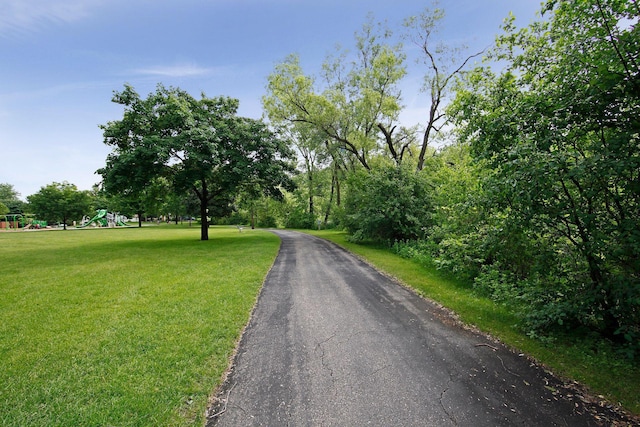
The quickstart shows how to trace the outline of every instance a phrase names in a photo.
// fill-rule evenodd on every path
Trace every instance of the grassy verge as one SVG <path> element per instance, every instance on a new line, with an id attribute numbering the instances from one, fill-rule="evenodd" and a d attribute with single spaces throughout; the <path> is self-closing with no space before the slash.
<path id="1" fill-rule="evenodd" d="M 0 426 L 161 426 L 202 425 L 208 399 L 226 368 L 240 331 L 246 322 L 262 282 L 277 253 L 280 240 L 271 233 L 218 228 L 212 229 L 209 242 L 200 242 L 198 227 L 162 226 L 146 228 L 0 233 Z"/>
<path id="2" fill-rule="evenodd" d="M 345 233 L 334 231 L 314 231 L 310 233 L 333 241 L 354 253 L 366 259 L 381 270 L 395 277 L 424 296 L 436 301 L 457 313 L 463 322 L 473 325 L 499 339 L 506 344 L 530 355 L 553 370 L 557 374 L 575 380 L 588 387 L 592 393 L 602 396 L 636 414 L 640 414 L 640 366 L 620 357 L 606 345 L 596 345 L 592 342 L 568 339 L 547 344 L 530 338 L 517 328 L 518 319 L 506 307 L 472 293 L 469 285 L 459 282 L 439 272 L 398 256 L 385 249 L 347 242 Z"/>

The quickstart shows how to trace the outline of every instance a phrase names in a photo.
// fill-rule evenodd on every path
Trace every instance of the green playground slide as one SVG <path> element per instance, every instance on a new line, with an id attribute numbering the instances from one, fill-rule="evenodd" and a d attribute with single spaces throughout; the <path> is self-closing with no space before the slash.
<path id="1" fill-rule="evenodd" d="M 97 214 L 85 224 L 80 226 L 77 226 L 77 228 L 83 228 L 88 226 L 94 223 L 99 225 L 102 226 L 106 226 L 107 224 L 106 216 L 107 214 L 107 210 L 105 209 L 101 209 L 97 210 Z"/>

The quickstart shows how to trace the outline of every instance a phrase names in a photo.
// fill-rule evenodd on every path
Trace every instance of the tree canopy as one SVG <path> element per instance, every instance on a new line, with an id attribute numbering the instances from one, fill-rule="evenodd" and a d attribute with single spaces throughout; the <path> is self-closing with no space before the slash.
<path id="1" fill-rule="evenodd" d="M 274 123 L 297 126 L 303 124 L 314 129 L 324 139 L 328 151 L 335 157 L 348 152 L 348 166 L 360 166 L 370 170 L 371 157 L 387 150 L 398 164 L 411 141 L 406 132 L 401 130 L 394 136 L 395 122 L 401 109 L 400 94 L 397 84 L 406 73 L 404 63 L 405 57 L 399 47 L 388 44 L 388 33 L 379 30 L 369 21 L 356 37 L 356 54 L 350 68 L 346 67 L 346 52 L 338 51 L 336 55 L 325 60 L 321 76 L 323 84 L 319 85 L 315 77 L 305 74 L 296 55 L 291 55 L 283 62 L 277 65 L 273 73 L 268 77 L 267 94 L 263 99 L 263 105 L 270 120 Z"/>
<path id="2" fill-rule="evenodd" d="M 573 266 L 566 265 L 562 275 L 568 275 L 572 288 L 562 290 L 563 300 L 572 309 L 563 311 L 564 321 L 595 324 L 609 336 L 624 336 L 630 341 L 640 336 L 640 220 L 640 29 L 637 25 L 640 13 L 637 3 L 612 0 L 586 0 L 582 1 L 548 1 L 542 11 L 551 16 L 522 29 L 515 29 L 512 19 L 505 24 L 505 34 L 500 36 L 492 58 L 506 62 L 506 69 L 496 73 L 486 67 L 475 70 L 467 79 L 467 88 L 459 90 L 454 107 L 463 136 L 472 142 L 472 154 L 492 171 L 483 180 L 490 202 L 508 218 L 510 227 L 522 230 L 530 241 L 542 239 L 560 250 L 574 252 Z"/>
<path id="3" fill-rule="evenodd" d="M 24 205 L 23 201 L 19 199 L 20 195 L 14 188 L 13 185 L 6 183 L 0 183 L 0 203 L 4 204 L 8 210 L 8 212 L 15 213 L 21 213 L 23 209 Z"/>
<path id="4" fill-rule="evenodd" d="M 287 144 L 273 132 L 261 121 L 237 116 L 238 100 L 226 97 L 207 98 L 204 94 L 198 100 L 179 88 L 166 88 L 161 85 L 145 99 L 141 98 L 132 87 L 127 85 L 123 91 L 114 93 L 113 101 L 125 107 L 123 119 L 101 126 L 104 132 L 104 143 L 114 148 L 107 158 L 106 167 L 97 171 L 102 175 L 105 188 L 112 191 L 121 191 L 135 194 L 142 192 L 154 177 L 164 176 L 171 182 L 176 191 L 193 191 L 200 201 L 201 239 L 208 240 L 208 209 L 226 200 L 244 185 L 257 185 L 263 193 L 277 197 L 281 196 L 280 188 L 292 185 L 288 173 L 293 170 L 289 161 L 293 155 Z"/>
<path id="5" fill-rule="evenodd" d="M 67 221 L 81 219 L 83 215 L 90 213 L 92 201 L 88 191 L 79 191 L 75 185 L 67 182 L 59 183 L 55 182 L 39 189 L 40 191 L 32 195 L 28 196 L 29 208 L 31 212 L 35 214 L 37 218 L 53 223 L 57 222 L 61 222 L 66 231 Z"/>

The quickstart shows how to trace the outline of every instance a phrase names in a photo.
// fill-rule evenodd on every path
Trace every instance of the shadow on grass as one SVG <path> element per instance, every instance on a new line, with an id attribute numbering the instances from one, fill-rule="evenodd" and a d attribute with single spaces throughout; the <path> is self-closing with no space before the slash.
<path id="1" fill-rule="evenodd" d="M 163 258 L 188 256 L 193 257 L 212 255 L 221 252 L 240 255 L 246 250 L 262 243 L 272 242 L 278 238 L 270 233 L 262 232 L 240 233 L 235 229 L 212 229 L 207 241 L 200 240 L 199 229 L 140 228 L 142 229 L 108 229 L 61 231 L 46 233 L 32 233 L 28 236 L 18 235 L 8 240 L 5 248 L 10 254 L 8 258 L 35 267 L 39 264 L 53 263 L 57 266 L 85 265 L 110 259 L 145 259 L 150 252 L 158 252 Z M 24 245 L 24 236 L 31 241 Z"/>

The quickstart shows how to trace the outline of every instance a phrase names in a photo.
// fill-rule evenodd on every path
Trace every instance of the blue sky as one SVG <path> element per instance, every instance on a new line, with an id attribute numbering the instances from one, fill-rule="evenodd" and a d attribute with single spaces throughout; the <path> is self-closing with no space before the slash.
<path id="1" fill-rule="evenodd" d="M 262 115 L 260 99 L 265 92 L 266 78 L 288 54 L 298 53 L 306 74 L 318 74 L 322 62 L 338 43 L 348 49 L 369 13 L 399 31 L 403 19 L 422 11 L 429 1 L 402 0 L 0 0 L 0 183 L 11 183 L 24 199 L 49 183 L 67 181 L 86 191 L 101 178 L 93 172 L 103 166 L 110 149 L 104 143 L 99 125 L 122 117 L 123 108 L 111 102 L 112 93 L 129 82 L 143 98 L 159 83 L 184 89 L 197 97 L 203 92 L 208 96 L 225 95 L 240 99 L 239 115 L 258 118 Z M 448 43 L 465 43 L 473 49 L 481 49 L 493 41 L 503 19 L 512 11 L 522 27 L 534 20 L 541 0 L 440 0 L 446 15 L 439 38 Z M 417 124 L 428 107 L 426 96 L 418 92 L 419 72 L 410 72 L 403 87 L 403 97 L 406 108 L 403 118 L 407 125 Z"/>

